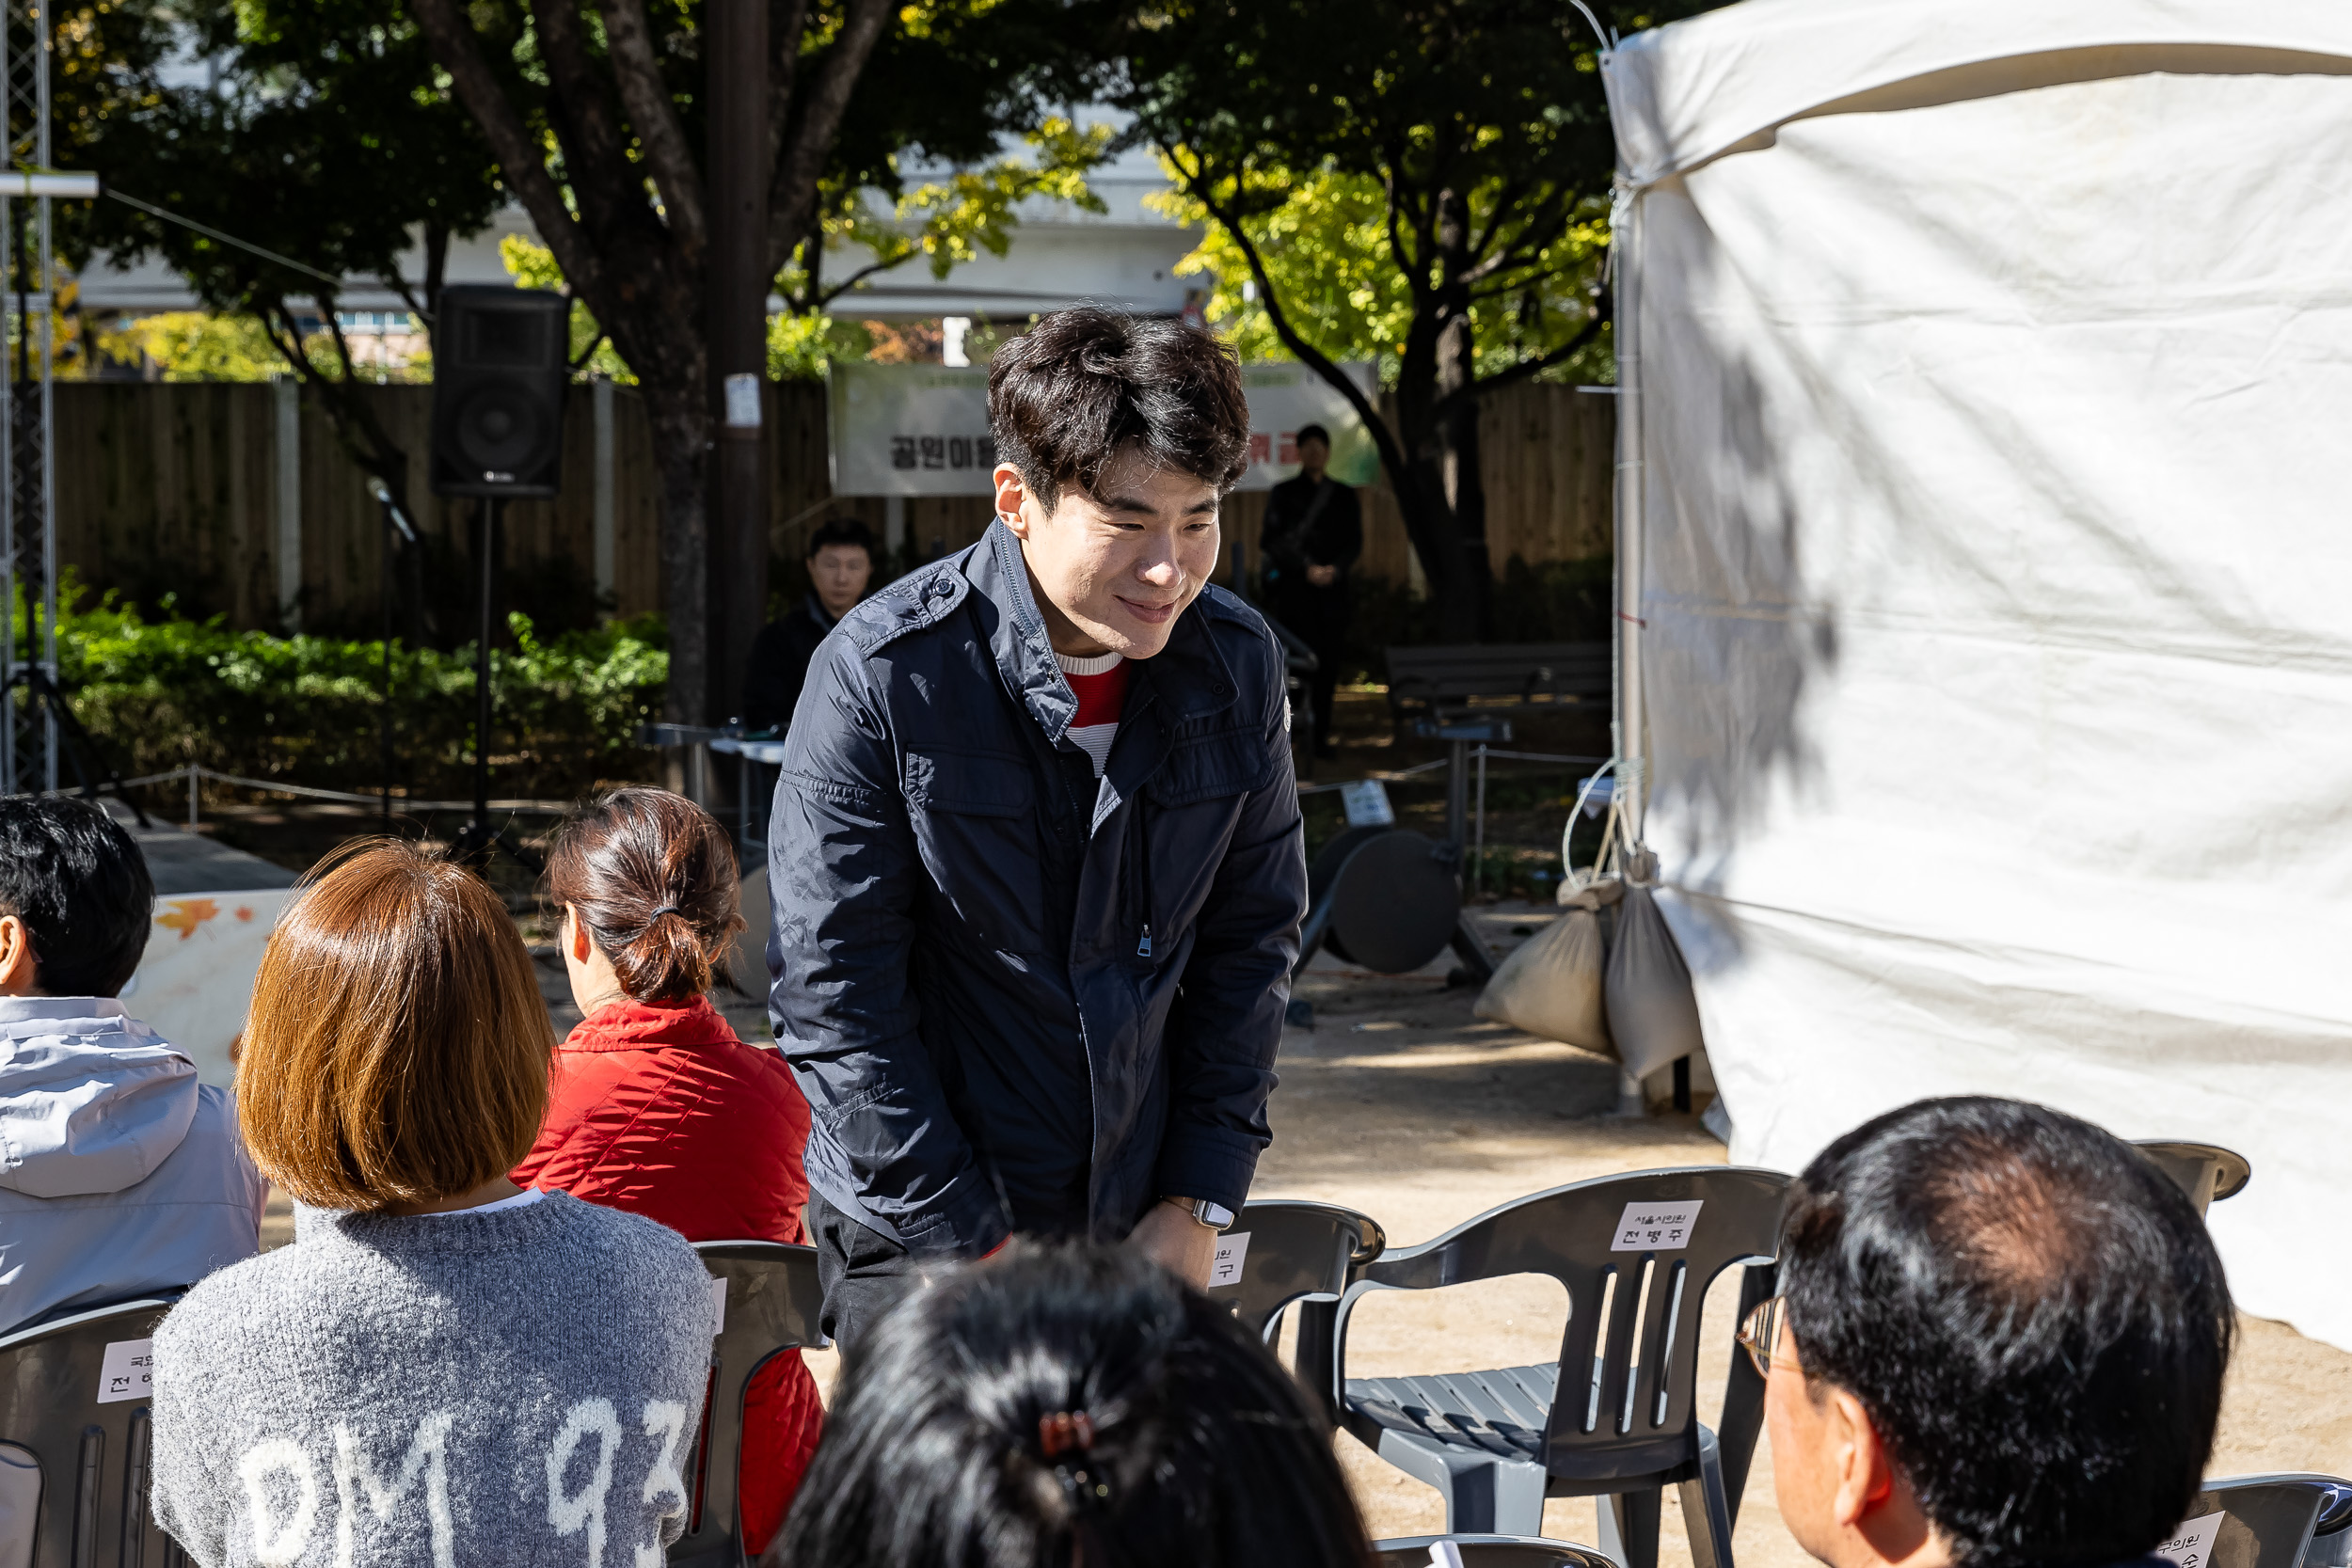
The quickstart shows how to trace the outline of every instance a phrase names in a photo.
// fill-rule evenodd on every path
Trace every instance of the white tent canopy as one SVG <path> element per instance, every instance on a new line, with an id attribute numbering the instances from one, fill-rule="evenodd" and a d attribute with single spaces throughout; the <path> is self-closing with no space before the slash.
<path id="1" fill-rule="evenodd" d="M 1713 1070 L 1736 1126 L 1735 1158 L 1791 1169 L 1865 1117 L 1928 1093 L 1996 1092 L 2047 1101 L 2133 1136 L 2204 1139 L 2248 1155 L 2254 1183 L 2211 1216 L 2242 1306 L 2352 1348 L 2352 1264 L 2328 1239 L 2334 1140 L 2352 1090 L 2352 482 L 2340 471 L 2352 385 L 2352 8 L 2328 0 L 1752 0 L 1626 41 L 1604 63 L 1628 185 L 1620 199 L 1622 695 L 1632 805 L 1661 861 L 1667 912 L 1692 967 Z"/>

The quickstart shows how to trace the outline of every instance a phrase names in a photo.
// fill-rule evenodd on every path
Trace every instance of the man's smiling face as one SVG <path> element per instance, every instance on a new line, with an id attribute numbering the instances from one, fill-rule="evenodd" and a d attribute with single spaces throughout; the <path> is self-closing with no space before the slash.
<path id="1" fill-rule="evenodd" d="M 1066 484 L 1049 512 L 1027 491 L 1017 469 L 1003 464 L 995 470 L 998 513 L 1023 543 L 1023 552 L 1056 652 L 1077 657 L 1116 652 L 1133 658 L 1149 658 L 1164 649 L 1178 617 L 1199 594 L 1217 565 L 1220 550 L 1217 488 L 1196 475 L 1153 467 L 1131 446 L 1120 449 L 1104 467 L 1095 495 Z"/>

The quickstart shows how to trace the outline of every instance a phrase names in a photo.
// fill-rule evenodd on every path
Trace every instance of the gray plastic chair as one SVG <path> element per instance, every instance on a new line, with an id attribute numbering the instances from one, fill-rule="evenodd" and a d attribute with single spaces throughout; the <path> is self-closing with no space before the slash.
<path id="1" fill-rule="evenodd" d="M 739 1512 L 739 1472 L 742 1445 L 742 1402 L 751 1375 L 775 1355 L 824 1343 L 818 1327 L 821 1290 L 814 1248 L 751 1240 L 696 1243 L 695 1249 L 713 1276 L 726 1281 L 723 1327 L 713 1339 L 711 1380 L 700 1435 L 688 1468 L 693 1501 L 687 1533 L 670 1548 L 669 1561 L 677 1568 L 739 1568 L 747 1561 Z"/>
<path id="2" fill-rule="evenodd" d="M 2184 1568 L 2301 1568 L 2324 1516 L 2331 1524 L 2330 1535 L 2342 1536 L 2352 1520 L 2352 1482 L 2319 1474 L 2287 1473 L 2238 1477 L 2209 1481 L 2187 1510 L 2184 1529 L 2217 1513 L 2223 1516 L 2207 1535 L 2201 1560 Z"/>
<path id="3" fill-rule="evenodd" d="M 1662 1487 L 1678 1484 L 1695 1568 L 1731 1568 L 1730 1535 L 1761 1415 L 1762 1383 L 1744 1355 L 1734 1354 L 1721 1439 L 1696 1420 L 1696 1366 L 1704 1293 L 1724 1269 L 1745 1265 L 1740 1311 L 1770 1295 L 1788 1176 L 1753 1168 L 1705 1166 L 1626 1174 L 1565 1186 L 1509 1203 L 1418 1246 L 1386 1252 L 1343 1297 L 1338 1328 L 1344 1422 L 1351 1433 L 1446 1497 L 1448 1532 L 1538 1535 L 1546 1497 L 1602 1496 L 1600 1550 L 1629 1568 L 1656 1568 Z M 1347 1320 L 1359 1300 L 1373 1290 L 1435 1288 L 1517 1275 L 1547 1275 L 1565 1287 L 1570 1311 L 1557 1363 L 1458 1374 L 1358 1380 L 1344 1376 Z M 1623 1221 L 1692 1201 L 1701 1206 L 1687 1237 L 1658 1222 L 1624 1231 Z M 1556 1398 L 1565 1368 L 1569 1398 Z"/>
<path id="4" fill-rule="evenodd" d="M 1592 1548 L 1541 1538 L 1500 1535 L 1444 1535 L 1390 1539 L 1374 1543 L 1374 1551 L 1381 1568 L 1426 1568 L 1433 1562 L 1432 1550 L 1443 1542 L 1454 1544 L 1464 1568 L 1619 1568 L 1609 1558 Z"/>
<path id="5" fill-rule="evenodd" d="M 1208 1288 L 1212 1299 L 1232 1303 L 1237 1317 L 1270 1344 L 1278 1337 L 1283 1313 L 1295 1307 L 1299 1321 L 1294 1372 L 1317 1396 L 1331 1421 L 1338 1419 L 1334 1327 L 1341 1295 L 1385 1249 L 1384 1229 L 1368 1215 L 1339 1206 L 1311 1201 L 1265 1200 L 1247 1203 L 1224 1240 L 1229 1243 L 1247 1237 L 1238 1281 Z"/>
<path id="6" fill-rule="evenodd" d="M 2233 1197 L 2245 1188 L 2250 1179 L 2250 1164 L 2244 1157 L 2217 1146 L 2195 1142 L 2139 1140 L 2133 1146 L 2179 1185 L 2202 1215 L 2212 1202 Z"/>
<path id="7" fill-rule="evenodd" d="M 149 1506 L 151 1428 L 150 1401 L 136 1390 L 144 1369 L 118 1370 L 117 1387 L 104 1388 L 108 1347 L 150 1340 L 173 1300 L 157 1296 L 79 1313 L 0 1338 L 0 1439 L 28 1452 L 40 1466 L 40 1498 L 31 1560 L 34 1568 L 181 1568 L 186 1558 L 154 1522 Z"/>
<path id="8" fill-rule="evenodd" d="M 2302 1558 L 2303 1568 L 2344 1568 L 2352 1563 L 2352 1481 L 2332 1477 L 2309 1476 L 2294 1478 L 2314 1486 L 2323 1496 L 2312 1534 Z"/>

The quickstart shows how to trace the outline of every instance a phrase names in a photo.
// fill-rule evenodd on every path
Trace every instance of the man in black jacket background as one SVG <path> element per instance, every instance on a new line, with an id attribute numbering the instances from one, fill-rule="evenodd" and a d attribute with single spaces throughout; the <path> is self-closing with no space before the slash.
<path id="1" fill-rule="evenodd" d="M 1125 1238 L 1195 1285 L 1206 1284 L 1218 1233 L 1241 1207 L 1269 1132 L 1264 1112 L 1307 892 L 1279 649 L 1258 613 L 1207 580 L 1219 562 L 1219 501 L 1245 467 L 1248 417 L 1232 355 L 1197 327 L 1081 308 L 1046 317 L 993 357 L 990 391 L 997 518 L 977 545 L 889 585 L 851 611 L 818 650 L 787 747 L 770 838 L 771 1020 L 813 1108 L 806 1161 L 829 1333 L 850 1344 L 926 1262 L 988 1255 L 1014 1232 Z"/>
<path id="2" fill-rule="evenodd" d="M 835 517 L 814 531 L 807 540 L 806 562 L 812 585 L 803 603 L 759 630 L 748 657 L 740 718 L 747 732 L 782 731 L 790 721 L 814 650 L 842 616 L 863 598 L 876 566 L 876 545 L 869 529 L 854 519 Z"/>
<path id="3" fill-rule="evenodd" d="M 1261 538 L 1262 583 L 1268 612 L 1309 645 L 1319 661 L 1311 688 L 1314 725 L 1313 754 L 1320 759 L 1335 755 L 1332 708 L 1344 653 L 1351 609 L 1350 571 L 1361 553 L 1363 538 L 1359 497 L 1352 488 L 1327 476 L 1331 439 L 1323 425 L 1306 424 L 1295 438 L 1301 471 L 1270 491 Z"/>

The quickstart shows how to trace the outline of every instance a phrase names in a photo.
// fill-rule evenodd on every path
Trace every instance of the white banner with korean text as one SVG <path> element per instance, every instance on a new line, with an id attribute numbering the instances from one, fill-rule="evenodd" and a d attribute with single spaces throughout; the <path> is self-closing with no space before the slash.
<path id="1" fill-rule="evenodd" d="M 841 496 L 972 496 L 988 494 L 996 455 L 987 424 L 987 367 L 852 363 L 834 366 L 829 383 L 832 489 Z M 1330 476 L 1349 485 L 1366 485 L 1377 479 L 1378 456 L 1370 436 L 1343 395 L 1304 365 L 1271 363 L 1242 368 L 1251 423 L 1249 466 L 1236 488 L 1260 491 L 1297 473 L 1296 431 L 1317 423 L 1331 434 Z M 1354 361 L 1342 368 L 1369 400 L 1378 397 L 1374 365 Z"/>

